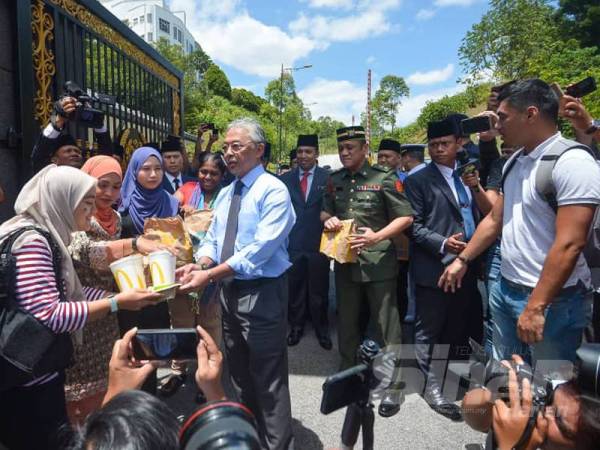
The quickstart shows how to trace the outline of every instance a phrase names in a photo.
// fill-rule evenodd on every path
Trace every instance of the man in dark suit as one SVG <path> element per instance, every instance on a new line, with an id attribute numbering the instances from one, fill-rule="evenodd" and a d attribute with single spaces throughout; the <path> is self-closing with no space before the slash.
<path id="1" fill-rule="evenodd" d="M 328 317 L 329 260 L 319 252 L 320 240 L 323 228 L 320 216 L 324 192 L 329 175 L 327 171 L 317 166 L 317 160 L 319 153 L 317 135 L 299 135 L 296 153 L 299 167 L 285 174 L 280 177 L 288 189 L 297 218 L 289 237 L 288 249 L 292 265 L 289 271 L 289 321 L 291 330 L 286 343 L 291 346 L 297 345 L 303 335 L 304 325 L 309 314 L 320 345 L 328 351 L 333 347 L 329 336 Z"/>
<path id="2" fill-rule="evenodd" d="M 416 285 L 416 310 L 415 337 L 417 361 L 426 378 L 424 398 L 435 411 L 454 420 L 461 420 L 460 409 L 444 397 L 441 390 L 446 364 L 441 365 L 442 372 L 438 374 L 440 367 L 436 364 L 435 374 L 430 358 L 443 359 L 446 354 L 440 355 L 440 350 L 449 348 L 448 359 L 459 359 L 468 353 L 468 336 L 480 341 L 482 332 L 481 299 L 477 288 L 475 271 L 470 269 L 460 288 L 453 293 L 446 293 L 438 287 L 438 280 L 446 265 L 460 253 L 474 232 L 480 215 L 468 187 L 464 185 L 456 168 L 456 156 L 461 147 L 459 142 L 460 133 L 451 119 L 428 123 L 428 147 L 433 162 L 405 180 L 406 192 L 414 212 L 414 221 L 411 236 L 411 273 Z M 473 322 L 479 320 L 479 327 L 474 327 Z"/>
<path id="3" fill-rule="evenodd" d="M 170 135 L 167 140 L 162 142 L 160 150 L 163 157 L 164 173 L 162 185 L 164 189 L 171 194 L 173 194 L 185 183 L 189 181 L 193 181 L 195 178 L 187 176 L 183 171 L 184 167 L 184 157 L 182 144 L 179 137 Z"/>

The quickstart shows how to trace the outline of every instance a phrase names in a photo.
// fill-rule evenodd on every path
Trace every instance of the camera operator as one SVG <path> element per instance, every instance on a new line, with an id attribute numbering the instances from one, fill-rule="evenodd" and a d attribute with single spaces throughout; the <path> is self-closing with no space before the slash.
<path id="1" fill-rule="evenodd" d="M 597 403 L 580 394 L 580 389 L 576 380 L 571 380 L 556 387 L 549 402 L 537 415 L 533 429 L 525 444 L 516 447 L 525 431 L 529 420 L 534 412 L 531 383 L 527 378 L 523 379 L 520 387 L 514 367 L 507 360 L 502 362 L 508 369 L 508 402 L 501 399 L 495 399 L 493 392 L 484 387 L 471 390 L 465 396 L 462 403 L 462 412 L 466 423 L 472 428 L 481 432 L 492 430 L 495 444 L 485 448 L 508 450 L 515 448 L 519 450 L 549 449 L 570 449 L 587 450 L 595 449 L 600 438 L 600 423 L 597 418 Z M 523 365 L 524 361 L 519 355 L 513 355 L 513 364 Z"/>
<path id="2" fill-rule="evenodd" d="M 496 360 L 507 359 L 513 352 L 537 360 L 573 360 L 590 315 L 590 271 L 582 254 L 595 210 L 600 201 L 600 169 L 588 151 L 573 147 L 577 144 L 562 137 L 557 130 L 558 100 L 548 84 L 538 79 L 514 82 L 499 93 L 496 127 L 508 146 L 524 148 L 513 156 L 504 169 L 503 195 L 496 201 L 492 210 L 481 223 L 470 242 L 440 278 L 439 285 L 452 292 L 459 286 L 470 262 L 484 251 L 502 234 L 501 280 L 490 293 L 491 312 L 494 318 L 493 353 Z M 536 176 L 545 156 L 556 151 L 564 152 L 551 169 L 551 180 L 555 193 L 553 201 L 536 191 Z"/>
<path id="3" fill-rule="evenodd" d="M 75 112 L 77 108 L 77 101 L 75 97 L 66 96 L 59 99 L 55 104 L 55 110 L 52 114 L 50 122 L 42 131 L 38 140 L 32 151 L 31 157 L 34 174 L 36 173 L 48 164 L 53 163 L 57 165 L 68 165 L 79 169 L 84 163 L 81 149 L 77 146 L 75 140 L 69 133 L 67 129 L 69 119 Z M 99 145 L 98 150 L 100 154 L 112 155 L 112 145 L 110 134 L 105 125 L 102 128 L 94 129 L 94 135 Z"/>
<path id="4" fill-rule="evenodd" d="M 138 329 L 134 328 L 125 333 L 123 338 L 115 342 L 109 366 L 109 374 L 108 389 L 103 401 L 102 409 L 90 415 L 82 427 L 77 431 L 69 449 L 89 450 L 110 448 L 117 449 L 174 450 L 179 449 L 179 424 L 175 416 L 166 404 L 150 394 L 138 390 L 147 378 L 156 368 L 159 363 L 151 362 L 141 363 L 132 359 L 132 341 Z M 197 349 L 198 367 L 195 377 L 198 386 L 204 393 L 209 402 L 226 399 L 221 383 L 222 363 L 223 357 L 216 344 L 209 334 L 202 327 L 197 327 L 200 339 Z"/>

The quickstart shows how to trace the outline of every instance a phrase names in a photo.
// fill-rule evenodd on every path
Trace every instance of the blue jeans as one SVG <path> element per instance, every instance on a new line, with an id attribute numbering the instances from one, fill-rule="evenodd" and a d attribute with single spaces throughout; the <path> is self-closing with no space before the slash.
<path id="1" fill-rule="evenodd" d="M 559 295 L 545 311 L 545 323 L 542 341 L 532 345 L 525 344 L 518 338 L 516 330 L 517 322 L 526 305 L 533 288 L 522 286 L 502 278 L 499 283 L 492 283 L 489 299 L 491 312 L 493 317 L 493 354 L 495 359 L 509 359 L 513 353 L 519 354 L 524 357 L 527 362 L 531 363 L 543 360 L 564 361 L 575 361 L 576 357 L 575 353 L 581 342 L 583 331 L 591 319 L 591 309 L 592 291 L 580 282 L 576 285 L 562 290 Z"/>
<path id="2" fill-rule="evenodd" d="M 492 355 L 493 323 L 493 318 L 489 302 L 490 294 L 495 284 L 500 283 L 501 277 L 500 273 L 501 261 L 501 241 L 499 238 L 488 251 L 486 261 L 486 286 L 487 294 L 484 298 L 483 302 L 484 316 L 484 347 L 487 354 L 491 356 Z"/>

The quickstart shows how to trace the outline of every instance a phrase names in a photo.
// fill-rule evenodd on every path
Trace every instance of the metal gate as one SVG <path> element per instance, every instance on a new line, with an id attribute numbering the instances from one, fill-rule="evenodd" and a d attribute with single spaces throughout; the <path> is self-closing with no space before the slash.
<path id="1" fill-rule="evenodd" d="M 116 96 L 115 105 L 93 105 L 106 113 L 105 122 L 114 140 L 121 136 L 127 157 L 135 147 L 148 141 L 159 142 L 169 134 L 180 135 L 182 130 L 183 104 L 182 99 L 183 74 L 98 2 L 94 0 L 18 0 L 17 5 L 17 17 L 19 72 L 23 161 L 27 161 L 40 129 L 48 123 L 53 103 L 62 92 L 65 81 L 73 81 L 90 94 L 106 94 Z M 72 123 L 70 133 L 87 145 L 92 142 L 91 130 Z"/>

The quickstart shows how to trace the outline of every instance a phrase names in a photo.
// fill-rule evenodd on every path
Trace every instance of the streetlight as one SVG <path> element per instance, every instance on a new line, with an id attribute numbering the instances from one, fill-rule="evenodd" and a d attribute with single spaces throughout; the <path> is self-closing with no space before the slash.
<path id="1" fill-rule="evenodd" d="M 282 151 L 283 151 L 282 131 L 283 125 L 283 97 L 284 91 L 283 87 L 284 71 L 294 72 L 300 70 L 312 68 L 312 64 L 296 67 L 292 67 L 284 68 L 283 64 L 281 65 L 280 86 L 280 94 L 279 113 L 279 117 L 278 138 L 279 142 L 278 163 L 279 163 Z"/>

